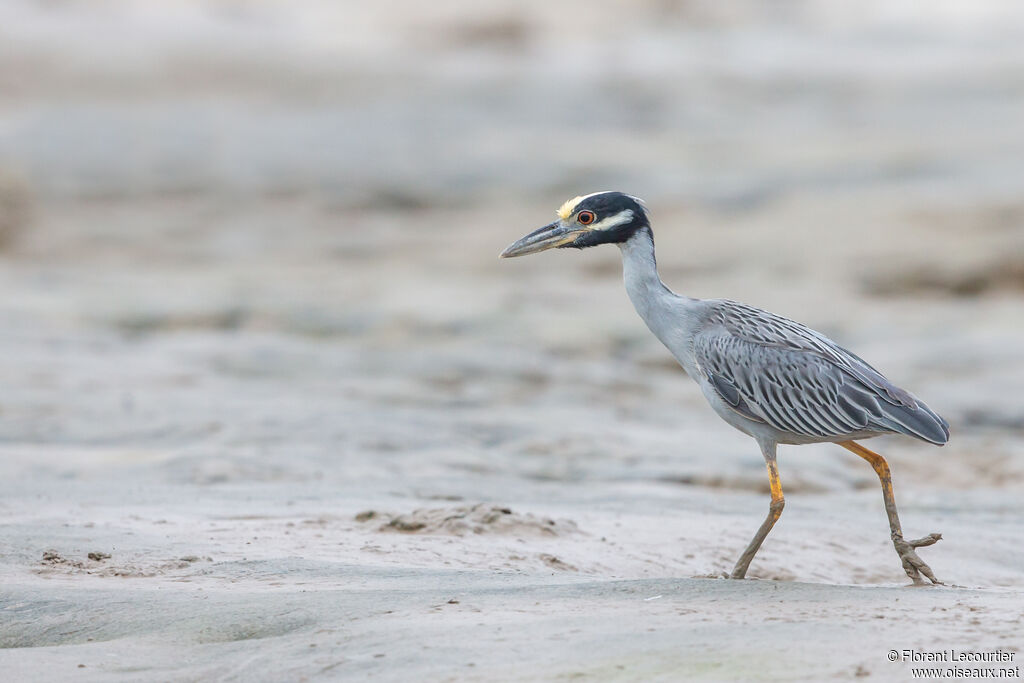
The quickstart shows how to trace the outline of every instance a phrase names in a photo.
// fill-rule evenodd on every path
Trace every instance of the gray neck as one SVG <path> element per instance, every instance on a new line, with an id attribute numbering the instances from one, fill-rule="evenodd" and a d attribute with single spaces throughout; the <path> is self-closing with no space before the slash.
<path id="1" fill-rule="evenodd" d="M 657 273 L 653 236 L 648 226 L 636 232 L 629 240 L 619 244 L 622 254 L 624 282 L 628 295 L 636 310 L 652 332 L 668 347 L 688 372 L 692 370 L 692 360 L 689 356 L 689 340 L 695 331 L 698 319 L 699 300 L 678 296 L 666 287 Z"/>
<path id="2" fill-rule="evenodd" d="M 629 297 L 635 308 L 642 318 L 650 324 L 648 317 L 656 306 L 667 296 L 673 295 L 661 280 L 657 271 L 653 235 L 649 227 L 644 227 L 636 232 L 626 241 L 619 244 L 622 254 L 624 283 Z"/>

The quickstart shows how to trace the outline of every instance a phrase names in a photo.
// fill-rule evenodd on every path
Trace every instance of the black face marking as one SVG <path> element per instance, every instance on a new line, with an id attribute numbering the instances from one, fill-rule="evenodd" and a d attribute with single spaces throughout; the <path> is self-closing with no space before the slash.
<path id="1" fill-rule="evenodd" d="M 564 246 L 578 248 L 585 248 L 601 244 L 625 242 L 639 230 L 650 225 L 644 208 L 636 199 L 620 192 L 609 192 L 587 197 L 574 208 L 577 216 L 583 211 L 593 212 L 594 217 L 590 224 L 599 224 L 604 220 L 626 211 L 632 211 L 632 220 L 610 229 L 589 231 L 582 234 L 573 242 Z"/>

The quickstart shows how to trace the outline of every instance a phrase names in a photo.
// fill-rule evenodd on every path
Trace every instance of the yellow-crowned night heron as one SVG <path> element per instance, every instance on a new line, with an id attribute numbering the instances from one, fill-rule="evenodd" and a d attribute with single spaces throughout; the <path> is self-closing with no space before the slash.
<path id="1" fill-rule="evenodd" d="M 917 540 L 904 540 L 893 493 L 890 471 L 886 459 L 859 444 L 857 440 L 889 433 L 905 434 L 941 446 L 949 437 L 948 423 L 917 398 L 893 384 L 862 359 L 816 331 L 793 321 L 735 301 L 694 299 L 675 294 L 662 283 L 656 268 L 653 234 L 645 209 L 637 198 L 609 190 L 568 200 L 558 211 L 558 220 L 523 237 L 504 250 L 501 257 L 516 257 L 556 247 L 582 248 L 610 243 L 621 247 L 626 291 L 641 318 L 699 386 L 710 405 L 726 422 L 757 440 L 767 465 L 771 494 L 769 514 L 733 568 L 730 578 L 743 578 L 755 554 L 783 511 L 784 498 L 776 463 L 776 444 L 836 443 L 869 461 L 880 479 L 892 540 L 904 569 L 915 584 L 940 582 L 914 549 L 936 543 L 942 536 L 934 533 Z"/>

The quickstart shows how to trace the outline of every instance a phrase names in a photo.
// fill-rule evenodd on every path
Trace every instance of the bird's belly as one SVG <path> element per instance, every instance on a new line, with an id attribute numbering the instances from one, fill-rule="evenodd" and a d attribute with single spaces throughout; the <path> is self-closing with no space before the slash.
<path id="1" fill-rule="evenodd" d="M 763 423 L 752 420 L 742 415 L 730 407 L 718 394 L 708 381 L 697 380 L 705 398 L 713 410 L 727 423 L 744 433 L 755 438 L 772 437 L 771 433 L 765 430 L 777 431 Z"/>
<path id="2" fill-rule="evenodd" d="M 727 423 L 744 433 L 755 438 L 767 437 L 771 439 L 771 434 L 779 432 L 764 423 L 753 421 L 737 412 L 725 403 L 714 389 L 704 378 L 702 374 L 693 361 L 692 357 L 683 356 L 675 352 L 674 345 L 669 343 L 665 339 L 661 339 L 666 346 L 689 377 L 699 385 L 705 398 L 715 412 Z M 657 336 L 662 336 L 656 332 Z"/>

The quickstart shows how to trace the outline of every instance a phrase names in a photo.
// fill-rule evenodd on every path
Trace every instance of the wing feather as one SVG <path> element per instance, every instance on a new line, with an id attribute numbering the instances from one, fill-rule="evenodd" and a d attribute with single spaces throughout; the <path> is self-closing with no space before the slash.
<path id="1" fill-rule="evenodd" d="M 912 395 L 888 381 L 879 371 L 819 333 L 798 323 L 749 306 L 728 301 L 714 301 L 694 342 L 694 354 L 698 367 L 726 403 L 750 419 L 766 423 L 782 431 L 806 437 L 835 438 L 871 432 L 900 432 L 939 444 L 948 440 L 948 423 Z"/>

